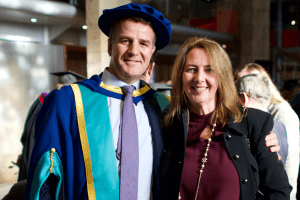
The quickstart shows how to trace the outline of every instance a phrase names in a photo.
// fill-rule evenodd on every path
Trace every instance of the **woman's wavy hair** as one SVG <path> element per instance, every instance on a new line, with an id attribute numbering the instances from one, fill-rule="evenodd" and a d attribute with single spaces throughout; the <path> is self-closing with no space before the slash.
<path id="1" fill-rule="evenodd" d="M 229 57 L 223 48 L 216 42 L 212 40 L 205 38 L 192 37 L 185 41 L 185 42 L 180 49 L 178 55 L 175 60 L 173 68 L 171 77 L 172 85 L 172 98 L 170 106 L 164 118 L 164 126 L 168 128 L 172 125 L 173 121 L 176 117 L 180 119 L 181 109 L 186 109 L 189 114 L 189 100 L 184 92 L 183 85 L 182 77 L 187 55 L 192 49 L 197 48 L 204 49 L 208 55 L 211 65 L 211 67 L 216 75 L 218 82 L 217 97 L 216 108 L 211 118 L 211 125 L 216 119 L 217 114 L 217 123 L 223 124 L 223 126 L 227 124 L 230 117 L 234 117 L 234 122 L 238 122 L 241 121 L 243 115 L 239 107 L 239 99 L 235 85 L 233 76 L 232 65 Z"/>
<path id="2" fill-rule="evenodd" d="M 259 72 L 260 74 L 268 79 L 270 86 L 271 95 L 270 104 L 276 104 L 281 103 L 285 101 L 283 97 L 281 95 L 278 89 L 271 79 L 269 74 L 267 72 L 261 65 L 254 63 L 249 63 L 244 66 L 244 67 L 237 70 L 234 75 L 235 80 L 237 80 L 239 77 L 239 73 L 245 69 L 249 70 L 250 71 L 255 71 L 255 70 Z"/>

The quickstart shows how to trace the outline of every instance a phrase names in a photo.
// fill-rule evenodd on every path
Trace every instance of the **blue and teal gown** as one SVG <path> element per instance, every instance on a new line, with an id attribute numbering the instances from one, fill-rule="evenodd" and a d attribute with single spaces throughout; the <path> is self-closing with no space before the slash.
<path id="1" fill-rule="evenodd" d="M 109 116 L 107 97 L 111 97 L 124 99 L 124 95 L 117 90 L 111 90 L 110 87 L 104 84 L 97 74 L 90 78 L 72 85 L 63 87 L 59 90 L 55 90 L 46 96 L 44 103 L 38 115 L 36 123 L 36 128 L 37 132 L 35 145 L 32 153 L 26 189 L 25 200 L 38 199 L 43 192 L 41 189 L 46 180 L 49 185 L 53 184 L 51 191 L 56 199 L 65 199 L 70 200 L 81 199 L 100 199 L 119 200 L 119 178 Z M 154 199 L 159 199 L 160 193 L 161 171 L 161 162 L 163 151 L 163 145 L 161 129 L 162 121 L 162 113 L 169 104 L 169 98 L 162 94 L 151 88 L 145 82 L 141 81 L 141 87 L 136 93 L 133 98 L 134 103 L 142 101 L 149 119 L 153 143 L 153 182 L 152 191 Z"/>

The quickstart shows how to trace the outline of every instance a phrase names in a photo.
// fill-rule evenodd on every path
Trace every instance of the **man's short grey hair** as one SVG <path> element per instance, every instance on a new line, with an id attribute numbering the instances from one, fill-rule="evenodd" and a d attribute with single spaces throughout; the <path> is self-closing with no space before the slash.
<path id="1" fill-rule="evenodd" d="M 236 81 L 236 87 L 239 95 L 240 95 L 244 92 L 249 94 L 250 97 L 254 99 L 260 103 L 266 108 L 269 104 L 271 98 L 270 85 L 270 84 L 267 78 L 259 74 L 251 74 L 243 76 Z"/>
<path id="2" fill-rule="evenodd" d="M 148 21 L 141 17 L 132 16 L 128 16 L 126 17 L 120 18 L 113 21 L 110 30 L 109 35 L 109 39 L 112 43 L 114 41 L 117 30 L 117 25 L 121 22 L 127 21 L 132 21 L 138 23 L 144 23 L 142 24 L 148 25 L 153 29 L 154 33 L 153 46 L 155 46 L 156 42 L 156 33 L 154 29 L 151 21 Z"/>

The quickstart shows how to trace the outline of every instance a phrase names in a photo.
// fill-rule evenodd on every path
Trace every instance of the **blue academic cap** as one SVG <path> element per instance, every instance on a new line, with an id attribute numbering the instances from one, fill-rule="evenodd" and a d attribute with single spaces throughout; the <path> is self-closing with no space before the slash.
<path id="1" fill-rule="evenodd" d="M 103 10 L 103 14 L 99 17 L 98 24 L 99 27 L 105 35 L 109 36 L 111 25 L 113 21 L 119 18 L 132 16 L 141 17 L 148 21 L 152 23 L 157 38 L 155 46 L 157 50 L 164 48 L 170 41 L 171 35 L 171 24 L 169 20 L 164 17 L 162 13 L 148 5 L 142 5 L 131 3 L 124 5 L 111 9 L 107 9 Z"/>

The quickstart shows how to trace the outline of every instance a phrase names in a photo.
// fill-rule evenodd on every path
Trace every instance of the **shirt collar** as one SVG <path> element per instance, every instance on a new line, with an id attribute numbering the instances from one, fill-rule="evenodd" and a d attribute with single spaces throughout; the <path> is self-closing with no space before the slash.
<path id="1" fill-rule="evenodd" d="M 266 108 L 265 108 L 260 109 L 265 112 L 269 113 L 269 110 Z"/>
<path id="2" fill-rule="evenodd" d="M 98 92 L 107 96 L 122 100 L 124 100 L 125 95 L 124 94 L 124 93 L 120 87 L 124 86 L 129 84 L 122 81 L 112 74 L 107 71 L 107 69 L 106 68 L 102 74 L 100 74 L 100 83 L 99 87 Z M 141 101 L 151 96 L 157 91 L 149 87 L 149 85 L 144 83 L 139 80 L 132 84 L 132 85 L 136 87 L 135 91 L 132 94 L 133 98 L 133 102 L 136 104 L 140 101 Z M 139 86 L 142 85 L 142 87 Z"/>

